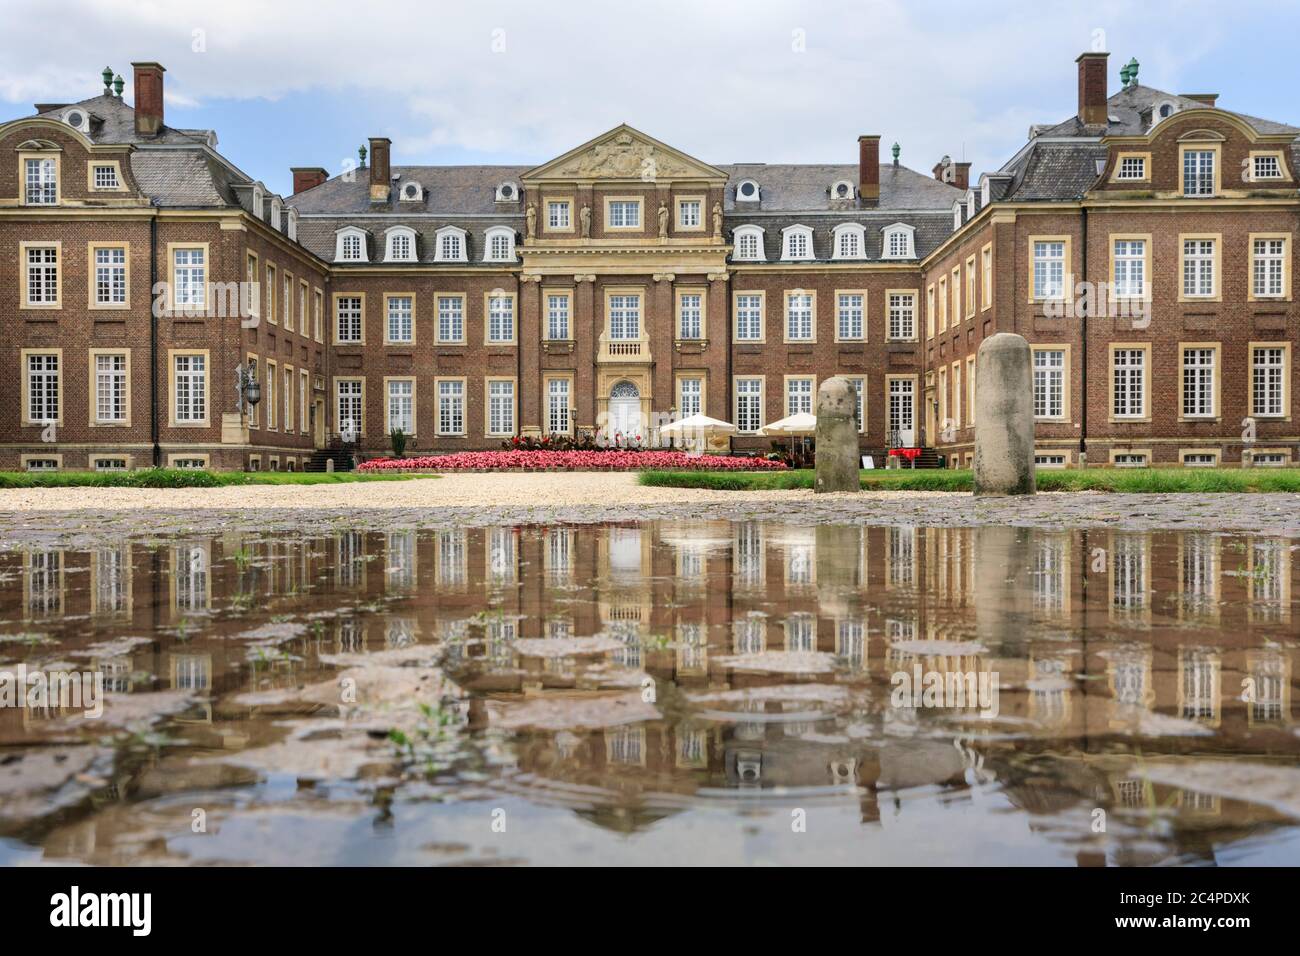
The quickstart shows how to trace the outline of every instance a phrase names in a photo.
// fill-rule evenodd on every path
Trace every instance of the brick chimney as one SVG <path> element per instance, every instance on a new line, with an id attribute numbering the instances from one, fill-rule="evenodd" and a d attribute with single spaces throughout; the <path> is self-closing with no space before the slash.
<path id="1" fill-rule="evenodd" d="M 955 170 L 953 184 L 960 189 L 965 190 L 969 187 L 969 179 L 970 169 L 972 164 L 968 162 L 958 162 L 953 165 Z"/>
<path id="2" fill-rule="evenodd" d="M 370 187 L 370 201 L 375 202 L 388 202 L 391 188 L 390 171 L 390 154 L 391 140 L 387 138 L 377 138 L 371 137 L 369 141 Z"/>
<path id="3" fill-rule="evenodd" d="M 163 79 L 164 67 L 156 62 L 133 62 L 132 66 L 134 71 L 134 113 L 136 134 L 143 136 L 156 136 L 160 131 L 164 122 L 164 86 Z"/>
<path id="4" fill-rule="evenodd" d="M 932 173 L 935 179 L 941 182 L 954 183 L 956 174 L 954 165 L 950 157 L 946 155 L 933 167 Z"/>
<path id="5" fill-rule="evenodd" d="M 880 182 L 879 135 L 862 135 L 858 137 L 859 147 L 859 198 L 865 203 L 877 203 L 880 196 Z"/>
<path id="6" fill-rule="evenodd" d="M 319 167 L 292 167 L 291 171 L 293 179 L 293 195 L 298 194 L 323 183 L 330 177 L 326 169 Z"/>
<path id="7" fill-rule="evenodd" d="M 1078 115 L 1083 125 L 1104 127 L 1108 124 L 1107 111 L 1107 62 L 1109 54 L 1104 52 L 1091 52 L 1081 54 L 1076 60 L 1078 67 Z"/>

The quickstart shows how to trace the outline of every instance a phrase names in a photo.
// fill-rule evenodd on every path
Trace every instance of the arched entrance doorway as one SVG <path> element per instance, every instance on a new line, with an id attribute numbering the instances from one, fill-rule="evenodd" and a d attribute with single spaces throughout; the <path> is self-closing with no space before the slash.
<path id="1" fill-rule="evenodd" d="M 611 389 L 608 407 L 608 421 L 606 432 L 611 440 L 618 434 L 629 440 L 643 434 L 640 392 L 636 385 L 629 381 L 624 380 L 615 384 Z"/>

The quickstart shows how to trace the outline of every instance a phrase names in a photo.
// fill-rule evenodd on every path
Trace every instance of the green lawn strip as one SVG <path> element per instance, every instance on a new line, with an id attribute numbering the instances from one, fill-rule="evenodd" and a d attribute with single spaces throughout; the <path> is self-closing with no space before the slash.
<path id="1" fill-rule="evenodd" d="M 1300 492 L 1300 469 L 1223 469 L 1172 468 L 1152 469 L 1039 470 L 1036 477 L 1039 491 L 1098 491 L 1132 493 L 1201 493 Z M 769 472 L 646 471 L 639 474 L 639 483 L 647 486 L 697 488 L 719 490 L 782 490 L 813 487 L 813 470 Z M 902 469 L 861 471 L 861 484 L 864 489 L 970 492 L 972 485 L 970 470 Z"/>
<path id="2" fill-rule="evenodd" d="M 73 471 L 49 473 L 0 472 L 0 488 L 124 487 L 129 488 L 203 488 L 251 485 L 306 485 L 408 480 L 417 476 L 402 474 L 368 473 L 238 472 L 217 472 L 193 469 L 150 468 L 131 471 Z"/>

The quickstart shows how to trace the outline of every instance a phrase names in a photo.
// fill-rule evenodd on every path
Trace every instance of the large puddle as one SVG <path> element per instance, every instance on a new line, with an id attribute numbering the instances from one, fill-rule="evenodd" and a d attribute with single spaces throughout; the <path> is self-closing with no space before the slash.
<path id="1" fill-rule="evenodd" d="M 393 531 L 262 532 L 124 537 L 61 550 L 29 545 L 0 554 L 0 671 L 34 686 L 56 674 L 87 675 L 83 698 L 50 694 L 0 708 L 0 863 L 52 862 L 233 864 L 626 863 L 1132 864 L 1300 862 L 1300 744 L 1293 702 L 1298 651 L 1293 603 L 1296 540 L 1228 534 L 854 526 L 707 520 Z"/>

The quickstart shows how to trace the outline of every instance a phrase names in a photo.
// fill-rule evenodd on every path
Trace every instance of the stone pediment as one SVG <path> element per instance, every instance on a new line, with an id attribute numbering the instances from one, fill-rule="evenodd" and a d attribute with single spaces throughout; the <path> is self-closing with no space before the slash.
<path id="1" fill-rule="evenodd" d="M 531 170 L 522 177 L 525 182 L 588 180 L 616 180 L 650 182 L 669 180 L 708 180 L 725 182 L 727 176 L 723 171 L 695 159 L 625 125 L 616 128 L 549 162 Z"/>

